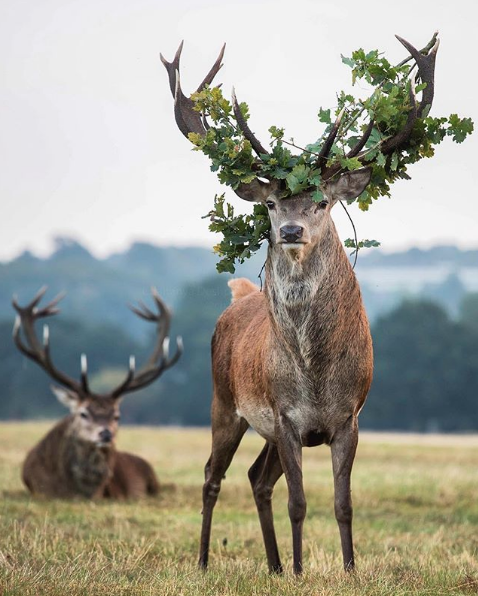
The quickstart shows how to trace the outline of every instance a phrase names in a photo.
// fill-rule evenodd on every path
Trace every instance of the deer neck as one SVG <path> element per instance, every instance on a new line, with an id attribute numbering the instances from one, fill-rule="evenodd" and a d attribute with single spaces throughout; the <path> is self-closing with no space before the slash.
<path id="1" fill-rule="evenodd" d="M 296 353 L 310 352 L 310 342 L 325 344 L 336 328 L 339 319 L 350 306 L 349 301 L 361 305 L 360 293 L 356 279 L 335 228 L 333 221 L 330 219 L 325 222 L 320 238 L 312 245 L 308 247 L 302 258 L 294 259 L 279 245 L 270 245 L 266 265 L 266 280 L 265 291 L 269 308 L 269 315 L 274 333 L 281 341 L 286 343 Z"/>

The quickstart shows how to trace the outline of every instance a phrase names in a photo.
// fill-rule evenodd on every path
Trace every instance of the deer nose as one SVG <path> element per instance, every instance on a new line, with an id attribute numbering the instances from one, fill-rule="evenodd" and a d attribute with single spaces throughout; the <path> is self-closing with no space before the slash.
<path id="1" fill-rule="evenodd" d="M 285 225 L 280 228 L 280 237 L 284 240 L 289 243 L 294 243 L 298 241 L 302 236 L 304 229 L 303 227 L 296 225 Z"/>
<path id="2" fill-rule="evenodd" d="M 113 437 L 113 436 L 110 430 L 108 429 L 104 429 L 99 433 L 99 437 L 102 442 L 107 443 L 111 442 Z"/>

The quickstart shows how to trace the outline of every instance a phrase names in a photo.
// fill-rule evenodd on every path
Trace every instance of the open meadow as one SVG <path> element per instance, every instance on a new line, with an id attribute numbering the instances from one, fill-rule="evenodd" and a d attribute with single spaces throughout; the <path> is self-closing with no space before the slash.
<path id="1" fill-rule="evenodd" d="M 255 506 L 246 473 L 264 443 L 253 433 L 246 434 L 225 480 L 214 516 L 209 570 L 203 574 L 196 567 L 200 522 L 202 471 L 209 453 L 210 437 L 208 429 L 125 427 L 120 430 L 118 448 L 141 454 L 153 464 L 163 486 L 160 498 L 134 502 L 50 501 L 30 498 L 20 480 L 20 466 L 26 452 L 45 432 L 52 423 L 1 423 L 0 428 L 0 584 L 1 595 L 36 596 L 117 595 L 255 595 L 312 596 L 347 595 L 478 594 L 478 437 L 362 434 L 353 474 L 354 521 L 357 571 L 348 575 L 342 571 L 338 529 L 333 515 L 332 478 L 329 447 L 323 446 L 304 451 L 304 472 L 308 509 L 304 532 L 304 575 L 297 580 L 291 573 L 291 539 L 284 478 L 279 481 L 274 496 L 276 530 L 286 573 L 281 577 L 269 577 Z"/>

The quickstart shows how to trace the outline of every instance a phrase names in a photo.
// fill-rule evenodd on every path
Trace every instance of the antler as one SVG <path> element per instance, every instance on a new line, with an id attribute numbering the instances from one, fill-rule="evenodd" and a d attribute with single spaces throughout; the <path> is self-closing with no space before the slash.
<path id="1" fill-rule="evenodd" d="M 411 77 L 409 98 L 410 102 L 410 108 L 406 122 L 402 129 L 393 136 L 385 140 L 379 148 L 384 155 L 388 155 L 397 149 L 405 146 L 410 138 L 416 121 L 424 115 L 431 107 L 434 95 L 434 76 L 436 56 L 440 42 L 436 32 L 432 39 L 433 45 L 429 44 L 422 50 L 418 50 L 407 41 L 396 34 L 396 37 L 412 55 L 400 64 L 403 64 L 413 57 L 418 68 L 418 77 L 426 86 L 422 93 L 421 103 L 417 106 L 415 91 L 415 76 Z M 340 165 L 334 165 L 330 167 L 326 167 L 325 163 L 335 138 L 334 131 L 337 121 L 319 155 L 319 165 L 322 164 L 322 178 L 326 180 L 341 170 Z M 372 119 L 358 142 L 349 152 L 346 156 L 348 158 L 357 156 L 363 164 L 367 163 L 366 156 L 368 151 L 362 151 L 373 129 L 374 123 Z M 328 141 L 333 134 L 332 142 Z"/>
<path id="2" fill-rule="evenodd" d="M 264 148 L 260 142 L 255 136 L 250 129 L 242 113 L 235 93 L 235 89 L 233 87 L 232 92 L 232 104 L 234 113 L 237 123 L 239 127 L 243 133 L 245 138 L 250 141 L 252 147 L 258 156 L 262 154 L 268 155 L 268 152 Z"/>
<path id="3" fill-rule="evenodd" d="M 184 42 L 182 41 L 178 49 L 172 62 L 168 62 L 160 53 L 160 58 L 168 73 L 171 91 L 175 102 L 174 109 L 176 122 L 183 135 L 187 137 L 189 133 L 193 132 L 204 136 L 209 126 L 204 115 L 202 117 L 194 108 L 194 104 L 191 99 L 187 98 L 182 91 L 180 84 L 180 76 L 179 72 L 180 60 Z M 238 125 L 243 133 L 245 138 L 250 141 L 253 148 L 257 155 L 268 153 L 252 132 L 246 122 L 241 112 L 235 93 L 233 88 L 232 97 L 232 104 L 235 117 Z M 202 91 L 206 85 L 210 85 L 217 73 L 223 65 L 222 61 L 224 54 L 226 44 L 224 44 L 215 63 L 198 88 L 197 92 Z"/>
<path id="4" fill-rule="evenodd" d="M 143 368 L 136 373 L 135 370 L 135 360 L 133 356 L 130 357 L 129 370 L 127 377 L 111 394 L 113 397 L 117 398 L 124 394 L 140 389 L 148 385 L 158 378 L 163 372 L 174 365 L 180 357 L 183 351 L 183 346 L 182 339 L 179 335 L 176 340 L 177 346 L 175 354 L 171 359 L 169 356 L 169 334 L 171 319 L 171 312 L 161 298 L 155 288 L 152 288 L 152 295 L 158 310 L 157 314 L 153 312 L 142 302 L 139 303 L 140 308 L 130 306 L 131 310 L 141 318 L 145 320 L 153 322 L 157 324 L 157 340 L 151 356 Z"/>
<path id="5" fill-rule="evenodd" d="M 86 357 L 82 354 L 81 365 L 81 382 L 76 381 L 56 368 L 52 362 L 50 354 L 49 333 L 49 326 L 44 324 L 43 333 L 43 343 L 37 337 L 34 324 L 36 320 L 56 315 L 60 310 L 56 307 L 59 301 L 64 297 L 64 293 L 59 294 L 43 308 L 37 308 L 48 287 L 44 286 L 38 292 L 30 303 L 24 307 L 19 306 L 16 296 L 12 299 L 12 304 L 18 314 L 15 320 L 13 331 L 13 338 L 16 345 L 22 353 L 42 367 L 52 378 L 81 395 L 88 391 Z M 22 340 L 20 332 L 22 328 L 26 341 L 26 345 Z"/>
<path id="6" fill-rule="evenodd" d="M 190 132 L 204 135 L 208 127 L 204 117 L 198 112 L 194 110 L 194 104 L 191 99 L 187 98 L 182 91 L 180 83 L 180 76 L 179 71 L 181 54 L 184 42 L 182 41 L 178 49 L 172 62 L 168 62 L 160 53 L 160 58 L 168 73 L 170 86 L 174 101 L 174 110 L 176 122 L 183 135 L 187 137 Z M 215 63 L 198 88 L 197 92 L 202 91 L 206 85 L 210 85 L 215 76 L 222 66 L 222 60 L 225 49 L 225 44 L 224 44 Z"/>

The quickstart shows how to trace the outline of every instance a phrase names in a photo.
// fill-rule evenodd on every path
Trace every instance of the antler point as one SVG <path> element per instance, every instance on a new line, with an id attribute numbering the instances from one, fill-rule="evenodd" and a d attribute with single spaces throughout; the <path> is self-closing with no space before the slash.
<path id="1" fill-rule="evenodd" d="M 13 331 L 12 333 L 14 337 L 18 332 L 21 326 L 21 319 L 20 315 L 16 315 L 14 322 Z"/>

